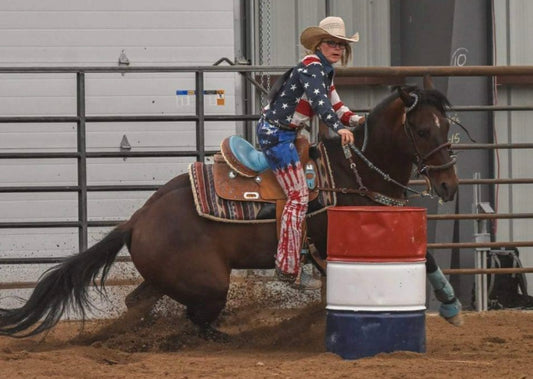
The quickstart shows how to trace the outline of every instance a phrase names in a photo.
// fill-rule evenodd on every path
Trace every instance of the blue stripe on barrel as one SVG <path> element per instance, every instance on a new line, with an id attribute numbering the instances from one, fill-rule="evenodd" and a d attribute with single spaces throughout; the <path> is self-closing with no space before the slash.
<path id="1" fill-rule="evenodd" d="M 399 312 L 368 312 L 360 311 L 356 312 L 348 311 L 328 310 L 326 326 L 326 350 L 334 353 L 345 359 L 357 359 L 383 353 L 388 353 L 396 351 L 410 351 L 422 353 L 426 351 L 425 318 L 425 311 Z"/>

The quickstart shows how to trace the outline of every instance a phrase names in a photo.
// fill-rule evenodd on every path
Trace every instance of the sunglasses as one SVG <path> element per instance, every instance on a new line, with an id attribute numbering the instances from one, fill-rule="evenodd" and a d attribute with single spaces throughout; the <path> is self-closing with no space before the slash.
<path id="1" fill-rule="evenodd" d="M 321 42 L 328 44 L 327 45 L 332 48 L 336 48 L 345 49 L 347 45 L 345 42 L 339 42 L 331 40 L 325 40 Z"/>

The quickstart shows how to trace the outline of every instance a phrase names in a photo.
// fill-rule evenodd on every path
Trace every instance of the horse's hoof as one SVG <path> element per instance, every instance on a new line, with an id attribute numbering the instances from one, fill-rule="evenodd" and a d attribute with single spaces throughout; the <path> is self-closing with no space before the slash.
<path id="1" fill-rule="evenodd" d="M 462 314 L 463 313 L 458 313 L 458 314 L 452 317 L 446 318 L 444 319 L 448 322 L 453 325 L 457 327 L 460 327 L 464 325 L 464 320 Z"/>
<path id="2" fill-rule="evenodd" d="M 456 297 L 452 303 L 445 304 L 443 303 L 439 308 L 439 313 L 441 317 L 442 317 L 451 324 L 458 327 L 463 326 L 464 322 L 461 312 L 462 306 L 459 300 Z"/>
<path id="3" fill-rule="evenodd" d="M 214 328 L 210 326 L 209 327 L 205 327 L 200 329 L 200 336 L 204 339 L 210 341 L 222 343 L 226 343 L 230 342 L 230 337 L 227 333 L 221 332 Z"/>

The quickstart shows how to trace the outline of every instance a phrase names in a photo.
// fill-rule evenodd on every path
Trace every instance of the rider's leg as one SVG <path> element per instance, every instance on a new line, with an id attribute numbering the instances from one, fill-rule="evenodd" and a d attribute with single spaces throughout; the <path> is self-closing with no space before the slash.
<path id="1" fill-rule="evenodd" d="M 277 270 L 291 279 L 296 278 L 300 268 L 300 257 L 302 226 L 307 209 L 308 197 L 308 190 L 304 172 L 294 143 L 297 136 L 297 130 L 284 130 L 270 124 L 262 119 L 257 126 L 257 133 L 258 141 L 265 155 L 267 161 L 287 197 L 287 201 L 282 211 L 280 233 L 276 258 L 276 266 Z"/>
<path id="2" fill-rule="evenodd" d="M 280 168 L 274 172 L 282 188 L 287 196 L 287 201 L 282 213 L 280 233 L 276 258 L 276 266 L 283 274 L 298 275 L 300 268 L 300 257 L 302 238 L 302 224 L 304 220 L 307 209 L 308 195 L 308 191 L 303 170 L 299 160 L 284 168 Z"/>

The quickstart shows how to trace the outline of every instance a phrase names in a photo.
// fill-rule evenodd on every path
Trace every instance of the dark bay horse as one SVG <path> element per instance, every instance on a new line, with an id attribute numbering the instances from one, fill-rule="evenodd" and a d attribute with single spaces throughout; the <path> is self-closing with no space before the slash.
<path id="1" fill-rule="evenodd" d="M 38 334 L 54 326 L 66 310 L 72 307 L 85 315 L 84 309 L 90 305 L 87 288 L 101 276 L 100 287 L 104 287 L 105 279 L 119 251 L 125 244 L 128 248 L 133 262 L 145 281 L 140 288 L 140 295 L 150 292 L 167 295 L 187 307 L 187 315 L 192 322 L 207 330 L 225 306 L 231 269 L 270 269 L 274 267 L 274 255 L 277 244 L 275 223 L 223 223 L 200 217 L 196 211 L 189 176 L 184 174 L 171 180 L 152 195 L 141 209 L 136 211 L 129 220 L 119 225 L 99 242 L 85 251 L 70 257 L 44 274 L 38 282 L 31 296 L 22 307 L 13 309 L 0 309 L 0 335 L 19 337 Z M 450 155 L 448 139 L 449 122 L 445 113 L 450 104 L 438 90 L 402 87 L 376 106 L 369 116 L 367 130 L 355 130 L 359 149 L 365 140 L 365 157 L 391 178 L 371 168 L 356 154 L 348 160 L 338 138 L 321 138 L 330 158 L 336 188 L 342 188 L 344 193 L 338 193 L 337 205 L 376 205 L 375 201 L 358 190 L 361 181 L 368 190 L 391 199 L 406 199 L 406 188 L 414 163 L 421 174 L 427 177 L 437 195 L 444 201 L 453 199 L 458 183 L 454 168 L 455 159 Z M 445 277 L 439 274 L 439 280 L 431 281 L 438 297 L 449 310 L 440 313 L 447 319 L 460 315 L 460 305 Z M 326 256 L 327 215 L 323 212 L 307 220 L 308 233 L 322 255 Z M 428 274 L 440 272 L 432 260 L 428 254 Z M 355 162 L 357 172 L 352 168 Z"/>

